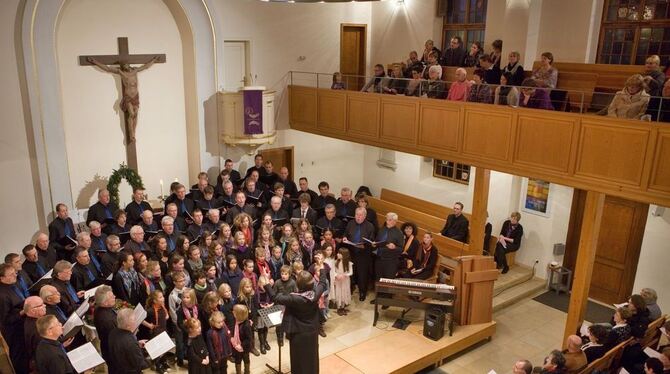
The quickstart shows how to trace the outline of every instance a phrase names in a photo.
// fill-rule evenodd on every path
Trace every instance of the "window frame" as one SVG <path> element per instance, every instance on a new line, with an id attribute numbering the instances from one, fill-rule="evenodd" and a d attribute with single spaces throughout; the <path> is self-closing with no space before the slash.
<path id="1" fill-rule="evenodd" d="M 473 31 L 481 31 L 484 38 L 485 36 L 486 22 L 486 18 L 488 15 L 488 0 L 483 0 L 485 12 L 481 23 L 470 22 L 470 9 L 472 0 L 466 0 L 465 15 L 465 23 L 448 23 L 448 14 L 443 15 L 443 19 L 442 36 L 441 34 L 442 41 L 441 45 L 443 51 L 449 48 L 449 44 L 450 40 L 446 40 L 446 35 L 448 31 L 463 32 L 463 46 L 467 52 L 469 50 L 468 46 L 475 40 L 468 40 L 468 32 Z M 476 40 L 479 42 L 483 44 L 485 40 Z M 446 0 L 449 2 L 459 0 Z"/>
<path id="2" fill-rule="evenodd" d="M 459 163 L 454 161 L 434 159 L 432 167 L 432 173 L 433 177 L 454 182 L 466 185 L 470 185 L 469 184 L 471 174 L 472 166 L 470 165 Z M 449 166 L 442 166 L 441 163 L 452 163 L 452 175 L 443 175 L 437 172 L 439 166 L 441 169 L 442 167 L 446 168 Z M 466 171 L 468 175 L 467 179 L 457 178 L 457 176 L 459 169 L 462 176 L 462 172 Z"/>

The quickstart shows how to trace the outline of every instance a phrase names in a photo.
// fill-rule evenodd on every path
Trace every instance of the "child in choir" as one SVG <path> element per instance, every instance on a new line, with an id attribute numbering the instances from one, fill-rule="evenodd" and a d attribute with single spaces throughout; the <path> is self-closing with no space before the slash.
<path id="1" fill-rule="evenodd" d="M 150 340 L 167 330 L 167 322 L 170 317 L 168 311 L 165 306 L 165 298 L 163 292 L 160 290 L 154 290 L 149 296 L 146 303 L 147 318 L 140 324 L 149 331 L 147 337 Z M 161 373 L 166 373 L 168 368 L 167 361 L 164 354 L 153 361 L 156 372 Z"/>
<path id="2" fill-rule="evenodd" d="M 193 317 L 184 321 L 184 325 L 188 333 L 189 343 L 187 358 L 188 356 L 188 374 L 212 374 L 210 363 L 209 352 L 201 331 L 201 323 L 197 318 Z"/>
<path id="3" fill-rule="evenodd" d="M 316 243 L 314 239 L 313 235 L 311 231 L 308 231 L 304 233 L 303 239 L 301 242 L 301 246 L 303 250 L 303 253 L 307 253 L 308 254 L 308 258 L 312 258 L 313 257 L 313 253 L 316 247 Z"/>
<path id="4" fill-rule="evenodd" d="M 166 283 L 170 284 L 172 280 L 172 276 L 176 273 L 180 273 L 184 274 L 185 278 L 185 286 L 190 287 L 192 283 L 189 273 L 185 269 L 185 259 L 181 255 L 177 254 L 173 254 L 170 261 L 171 267 L 170 279 L 166 279 Z"/>
<path id="5" fill-rule="evenodd" d="M 260 307 L 257 294 L 254 286 L 249 278 L 244 278 L 240 283 L 240 288 L 237 299 L 237 305 L 244 305 L 249 312 L 249 318 L 254 328 L 258 325 L 258 309 Z M 260 352 L 255 347 L 255 338 L 254 340 L 253 329 L 250 336 L 251 340 L 251 348 L 250 352 L 256 356 L 260 356 Z M 265 351 L 263 343 L 261 344 L 261 349 Z"/>
<path id="6" fill-rule="evenodd" d="M 289 243 L 291 239 L 295 238 L 293 226 L 289 223 L 287 223 L 283 225 L 282 230 L 282 235 L 279 240 L 279 244 L 282 248 L 282 256 L 283 258 L 288 249 Z"/>
<path id="7" fill-rule="evenodd" d="M 177 311 L 177 325 L 182 334 L 182 346 L 187 349 L 189 344 L 189 332 L 184 323 L 188 319 L 199 319 L 199 309 L 196 302 L 197 300 L 195 292 L 193 289 L 185 288 L 182 294 L 182 302 L 180 307 Z M 177 362 L 179 366 L 184 367 L 183 358 L 179 361 L 179 357 Z"/>
<path id="8" fill-rule="evenodd" d="M 219 294 L 215 291 L 210 291 L 204 296 L 200 305 L 199 312 L 199 318 L 201 322 L 202 328 L 203 331 L 207 331 L 210 329 L 209 320 L 210 316 L 215 312 L 219 312 L 220 302 Z"/>
<path id="9" fill-rule="evenodd" d="M 256 265 L 255 269 L 257 277 L 265 276 L 269 281 L 270 284 L 273 284 L 272 271 L 268 261 L 266 259 L 265 255 L 266 253 L 264 248 L 258 247 L 256 250 Z"/>
<path id="10" fill-rule="evenodd" d="M 176 349 L 177 361 L 183 363 L 185 352 L 185 346 L 183 338 L 183 333 L 178 324 L 177 313 L 180 309 L 182 301 L 182 295 L 185 289 L 185 277 L 183 273 L 174 273 L 172 276 L 172 280 L 174 284 L 174 287 L 169 296 L 169 307 L 170 319 L 173 327 Z"/>
<path id="11" fill-rule="evenodd" d="M 335 268 L 336 258 L 334 254 L 334 248 L 331 244 L 327 243 L 321 247 L 321 251 L 323 254 L 324 260 L 323 260 L 330 270 L 329 271 L 329 285 L 328 296 L 325 303 L 329 306 L 326 310 L 328 316 L 330 306 L 335 310 L 334 294 L 334 290 Z"/>
<path id="12" fill-rule="evenodd" d="M 205 294 L 210 290 L 207 283 L 207 278 L 205 274 L 202 270 L 193 272 L 193 277 L 194 283 L 193 288 L 195 291 L 197 299 L 197 303 L 200 304 Z"/>
<path id="13" fill-rule="evenodd" d="M 264 256 L 267 261 L 271 258 L 272 247 L 273 248 L 275 244 L 271 229 L 265 227 L 261 227 L 259 231 L 259 238 L 256 243 L 254 248 L 262 248 L 264 252 Z"/>
<path id="14" fill-rule="evenodd" d="M 281 247 L 276 245 L 272 250 L 272 256 L 268 262 L 271 270 L 272 278 L 275 282 L 279 279 L 281 274 L 280 271 L 284 263 L 281 254 L 282 250 Z"/>
<path id="15" fill-rule="evenodd" d="M 230 342 L 231 334 L 225 320 L 224 314 L 219 311 L 215 311 L 209 318 L 210 329 L 206 332 L 206 340 L 210 358 L 210 362 L 212 370 L 212 374 L 227 374 L 227 363 L 229 358 L 232 358 L 232 348 Z"/>
<path id="16" fill-rule="evenodd" d="M 293 238 L 289 241 L 289 245 L 286 251 L 285 258 L 286 263 L 291 264 L 298 262 L 303 264 L 303 270 L 305 266 L 305 261 L 310 261 L 307 255 L 303 253 L 303 250 L 298 239 Z"/>
<path id="17" fill-rule="evenodd" d="M 254 261 L 250 259 L 246 259 L 248 260 L 244 260 L 243 274 L 243 278 L 249 279 L 251 281 L 253 289 L 256 290 L 258 281 L 258 277 L 256 273 L 255 268 Z"/>
<path id="18" fill-rule="evenodd" d="M 329 229 L 325 229 L 322 233 L 321 246 L 322 247 L 326 244 L 331 244 L 334 253 L 337 248 L 337 243 L 334 237 L 333 232 L 333 231 Z"/>
<path id="19" fill-rule="evenodd" d="M 219 310 L 224 314 L 225 320 L 230 330 L 234 327 L 233 323 L 234 319 L 232 311 L 234 306 L 236 303 L 236 298 L 231 289 L 230 285 L 226 283 L 222 283 L 218 289 L 218 294 L 220 299 L 220 303 Z"/>
<path id="20" fill-rule="evenodd" d="M 319 333 L 322 337 L 326 337 L 324 326 L 327 319 L 328 296 L 327 295 L 329 288 L 329 282 L 326 278 L 325 282 L 327 286 L 326 290 L 320 297 L 318 302 L 319 312 Z M 320 281 L 320 269 L 325 269 L 328 275 L 330 271 L 329 265 L 325 264 L 324 261 L 323 253 L 320 249 L 314 252 L 314 263 L 310 266 L 309 271 L 313 276 L 316 284 Z"/>
<path id="21" fill-rule="evenodd" d="M 217 269 L 215 264 L 211 261 L 207 261 L 204 266 L 203 268 L 206 276 L 206 279 L 208 290 L 212 291 L 216 291 L 217 289 L 216 283 L 217 275 Z"/>
<path id="22" fill-rule="evenodd" d="M 337 306 L 337 311 L 338 315 L 347 315 L 349 311 L 348 307 L 351 301 L 351 287 L 350 278 L 353 274 L 353 264 L 350 260 L 349 250 L 341 247 L 336 256 L 337 259 L 335 263 L 335 278 L 333 281 L 334 298 Z"/>
<path id="23" fill-rule="evenodd" d="M 238 295 L 240 281 L 243 277 L 242 271 L 238 267 L 238 262 L 236 256 L 232 254 L 226 256 L 227 265 L 221 280 L 225 283 L 229 284 L 231 288 L 234 295 Z"/>
<path id="24" fill-rule="evenodd" d="M 209 247 L 213 241 L 213 236 L 211 232 L 207 230 L 205 230 L 202 235 L 200 239 L 199 248 L 200 246 L 200 256 L 203 262 L 203 263 L 207 261 L 209 252 Z"/>
<path id="25" fill-rule="evenodd" d="M 301 219 L 297 222 L 296 226 L 296 230 L 295 231 L 297 236 L 300 241 L 303 241 L 305 233 L 310 232 L 312 231 L 309 223 L 310 222 L 305 219 Z"/>
<path id="26" fill-rule="evenodd" d="M 216 241 L 215 241 L 210 248 L 209 261 L 215 265 L 216 271 L 216 278 L 220 278 L 222 276 L 225 266 L 225 261 L 226 263 L 224 252 L 224 248 L 222 244 Z"/>
<path id="27" fill-rule="evenodd" d="M 244 374 L 250 374 L 250 358 L 249 353 L 252 349 L 253 335 L 251 324 L 249 320 L 249 311 L 243 304 L 238 304 L 234 306 L 233 311 L 235 321 L 234 328 L 232 332 L 231 343 L 233 350 L 233 356 L 236 370 L 236 374 L 242 374 L 242 362 L 244 362 Z"/>
<path id="28" fill-rule="evenodd" d="M 246 243 L 246 237 L 242 231 L 237 231 L 234 235 L 234 244 L 232 250 L 231 248 L 231 253 L 233 253 L 237 259 L 238 264 L 242 264 L 245 259 L 251 259 L 251 251 Z"/>
<path id="29" fill-rule="evenodd" d="M 274 282 L 273 287 L 274 293 L 277 295 L 288 295 L 294 292 L 298 292 L 296 282 L 291 276 L 291 267 L 287 265 L 281 266 L 280 274 L 280 278 Z M 281 325 L 276 326 L 277 341 L 280 346 L 284 345 L 283 344 L 283 330 Z"/>
<path id="30" fill-rule="evenodd" d="M 303 266 L 302 262 L 295 262 L 292 264 L 290 264 L 292 271 L 291 276 L 294 281 L 297 279 L 297 274 L 304 270 L 304 264 Z"/>
<path id="31" fill-rule="evenodd" d="M 232 248 L 234 243 L 231 227 L 227 223 L 223 223 L 220 228 L 219 236 L 217 240 L 224 248 L 224 253 L 227 255 Z"/>
<path id="32" fill-rule="evenodd" d="M 200 248 L 196 245 L 191 245 L 189 249 L 188 255 L 188 259 L 185 264 L 185 267 L 191 276 L 193 278 L 196 271 L 202 270 L 203 264 L 201 257 L 201 253 Z"/>

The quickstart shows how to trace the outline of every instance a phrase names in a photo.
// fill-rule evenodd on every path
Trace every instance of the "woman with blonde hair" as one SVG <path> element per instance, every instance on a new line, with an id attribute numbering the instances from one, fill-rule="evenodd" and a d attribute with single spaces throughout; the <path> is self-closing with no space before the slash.
<path id="1" fill-rule="evenodd" d="M 635 74 L 627 79 L 624 87 L 621 91 L 617 92 L 614 98 L 608 107 L 608 116 L 632 119 L 640 119 L 645 113 L 650 100 L 650 95 L 645 91 L 646 85 L 644 78 L 639 74 Z"/>

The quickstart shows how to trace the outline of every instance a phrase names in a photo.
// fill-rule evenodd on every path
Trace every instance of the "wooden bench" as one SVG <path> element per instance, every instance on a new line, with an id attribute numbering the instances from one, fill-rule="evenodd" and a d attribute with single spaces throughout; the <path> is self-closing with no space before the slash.
<path id="1" fill-rule="evenodd" d="M 640 343 L 643 348 L 650 347 L 655 348 L 659 341 L 661 334 L 660 328 L 662 327 L 667 319 L 667 315 L 663 315 L 654 321 L 649 324 L 644 336 L 641 340 Z"/>
<path id="2" fill-rule="evenodd" d="M 625 82 L 631 75 L 643 73 L 645 69 L 644 65 L 626 65 L 604 64 L 570 63 L 566 62 L 554 62 L 553 66 L 557 68 L 559 72 L 559 82 L 564 72 L 596 74 L 597 76 L 595 90 L 603 92 L 615 92 L 621 90 L 624 86 Z M 541 61 L 535 61 L 533 65 L 533 71 L 541 65 Z"/>
<path id="3" fill-rule="evenodd" d="M 595 360 L 588 365 L 577 374 L 589 374 L 595 371 L 603 372 L 607 373 L 611 372 L 610 369 L 614 369 L 618 367 L 622 355 L 625 347 L 630 344 L 634 340 L 631 338 L 617 345 L 604 354 L 601 358 Z"/>

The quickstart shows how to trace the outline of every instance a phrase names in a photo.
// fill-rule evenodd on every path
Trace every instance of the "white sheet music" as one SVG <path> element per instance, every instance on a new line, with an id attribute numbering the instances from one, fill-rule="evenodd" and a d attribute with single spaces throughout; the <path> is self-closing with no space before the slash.
<path id="1" fill-rule="evenodd" d="M 88 301 L 86 300 L 84 300 L 81 305 L 77 308 L 75 312 L 79 317 L 83 317 L 89 309 L 90 305 Z"/>
<path id="2" fill-rule="evenodd" d="M 141 322 L 145 320 L 147 316 L 147 313 L 140 303 L 135 307 L 133 315 L 136 325 L 135 323 L 135 328 L 132 330 L 135 331 L 140 326 Z"/>
<path id="3" fill-rule="evenodd" d="M 113 277 L 113 273 L 109 275 L 106 279 L 108 281 L 112 281 Z"/>
<path id="4" fill-rule="evenodd" d="M 625 368 L 621 367 L 619 373 L 620 374 L 630 374 Z"/>
<path id="5" fill-rule="evenodd" d="M 68 333 L 78 326 L 83 326 L 83 322 L 77 313 L 75 312 L 69 317 L 63 326 L 63 335 L 68 335 Z"/>
<path id="6" fill-rule="evenodd" d="M 175 345 L 166 332 L 164 332 L 145 343 L 144 347 L 147 352 L 151 358 L 153 360 L 159 357 L 170 350 L 175 347 Z"/>
<path id="7" fill-rule="evenodd" d="M 660 360 L 661 353 L 649 347 L 648 347 L 643 350 L 643 351 L 648 357 L 653 358 L 659 358 Z"/>
<path id="8" fill-rule="evenodd" d="M 95 296 L 95 293 L 98 288 L 102 286 L 102 285 L 95 287 L 86 291 L 85 292 L 84 296 L 84 300 L 88 300 L 90 298 Z"/>
<path id="9" fill-rule="evenodd" d="M 593 324 L 587 321 L 583 321 L 583 322 L 580 328 L 580 332 L 581 336 L 588 336 L 589 333 L 587 328 Z"/>
<path id="10" fill-rule="evenodd" d="M 82 373 L 99 365 L 105 362 L 90 342 L 86 344 L 67 353 L 67 355 L 73 367 L 78 373 Z"/>
<path id="11" fill-rule="evenodd" d="M 619 304 L 611 304 L 616 308 L 625 307 L 629 304 L 627 303 L 623 303 Z"/>
<path id="12" fill-rule="evenodd" d="M 491 370 L 486 374 L 497 374 L 495 370 Z"/>
<path id="13" fill-rule="evenodd" d="M 272 323 L 274 325 L 280 325 L 282 322 L 282 317 L 283 311 L 279 310 L 281 311 L 278 311 L 268 314 L 268 318 Z"/>

